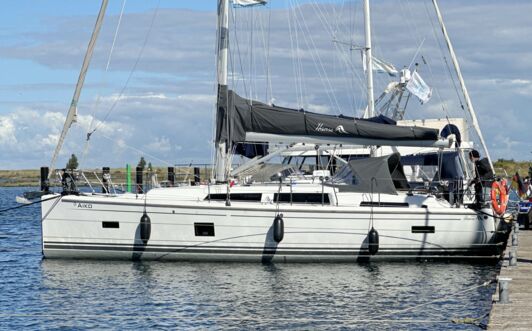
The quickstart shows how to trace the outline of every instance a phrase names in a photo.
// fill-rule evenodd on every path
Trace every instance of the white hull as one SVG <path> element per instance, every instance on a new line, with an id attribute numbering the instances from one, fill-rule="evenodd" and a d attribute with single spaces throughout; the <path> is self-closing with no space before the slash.
<path id="1" fill-rule="evenodd" d="M 43 253 L 46 258 L 90 258 L 225 261 L 248 261 L 252 262 L 279 261 L 288 262 L 355 261 L 363 259 L 460 258 L 498 258 L 504 235 L 499 229 L 499 222 L 492 217 L 480 217 L 471 209 L 440 206 L 429 198 L 422 200 L 428 205 L 403 207 L 369 207 L 334 205 L 279 204 L 260 202 L 233 202 L 228 208 L 223 201 L 207 201 L 202 198 L 206 188 L 155 189 L 145 197 L 128 194 L 120 196 L 64 196 L 55 200 L 43 202 Z M 373 208 L 373 227 L 379 232 L 379 252 L 375 255 L 369 256 L 367 238 Z M 145 206 L 151 221 L 151 235 L 146 244 L 140 239 L 140 220 Z M 273 221 L 278 212 L 284 215 L 284 238 L 279 244 L 273 240 Z M 200 222 L 214 229 L 214 236 L 197 236 L 195 227 Z M 264 186 L 263 191 L 267 194 L 268 187 Z"/>

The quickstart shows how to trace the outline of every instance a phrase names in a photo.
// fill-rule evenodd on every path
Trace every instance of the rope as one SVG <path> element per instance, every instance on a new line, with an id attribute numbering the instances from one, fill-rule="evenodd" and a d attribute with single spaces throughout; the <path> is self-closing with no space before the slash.
<path id="1" fill-rule="evenodd" d="M 391 315 L 404 313 L 427 305 L 433 303 L 447 299 L 452 296 L 459 294 L 464 294 L 472 291 L 482 287 L 486 287 L 492 284 L 498 282 L 496 281 L 498 280 L 494 279 L 493 280 L 487 281 L 479 285 L 474 286 L 465 290 L 461 290 L 453 292 L 445 296 L 429 301 L 428 302 L 416 305 L 403 309 L 393 311 L 385 314 L 377 315 L 375 318 L 385 317 Z"/>
<path id="2" fill-rule="evenodd" d="M 5 209 L 1 209 L 0 212 L 1 213 L 21 208 L 35 204 L 40 203 L 51 200 L 56 199 L 61 197 L 61 195 L 57 196 L 56 196 L 42 200 L 40 200 L 26 204 L 8 208 Z"/>

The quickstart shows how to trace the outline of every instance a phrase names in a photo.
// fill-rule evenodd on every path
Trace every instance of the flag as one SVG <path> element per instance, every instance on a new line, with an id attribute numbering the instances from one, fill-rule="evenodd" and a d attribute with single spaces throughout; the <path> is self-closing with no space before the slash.
<path id="1" fill-rule="evenodd" d="M 411 78 L 407 83 L 406 88 L 413 94 L 420 99 L 421 103 L 423 104 L 429 101 L 432 95 L 432 89 L 428 86 L 417 72 L 418 71 L 414 71 Z"/>
<path id="2" fill-rule="evenodd" d="M 264 5 L 268 2 L 265 0 L 233 0 L 233 4 L 236 6 L 242 6 L 242 7 L 258 5 Z"/>
<path id="3" fill-rule="evenodd" d="M 373 56 L 372 59 L 372 63 L 373 71 L 377 72 L 378 73 L 386 73 L 390 76 L 396 76 L 398 75 L 398 71 L 394 66 L 394 65 L 390 63 L 377 58 Z M 366 57 L 364 52 L 362 52 L 362 56 L 363 68 L 365 72 L 367 70 L 366 65 Z"/>
<path id="4" fill-rule="evenodd" d="M 527 194 L 527 190 L 521 178 L 518 173 L 517 171 L 513 177 L 512 176 L 512 181 L 511 185 L 513 189 L 517 192 L 519 197 L 522 198 Z"/>

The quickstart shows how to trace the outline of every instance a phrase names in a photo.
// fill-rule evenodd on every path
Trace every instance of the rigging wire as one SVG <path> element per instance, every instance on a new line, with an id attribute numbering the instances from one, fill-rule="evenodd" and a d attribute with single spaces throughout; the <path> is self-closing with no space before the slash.
<path id="1" fill-rule="evenodd" d="M 292 67 L 294 79 L 294 84 L 296 91 L 296 96 L 298 108 L 303 108 L 302 94 L 303 94 L 300 84 L 298 72 L 298 63 L 297 61 L 299 57 L 298 51 L 298 47 L 295 46 L 295 39 L 297 42 L 297 35 L 295 38 L 294 35 L 296 28 L 292 26 L 291 21 L 292 23 L 293 7 L 291 0 L 288 0 L 288 25 L 292 57 Z M 294 29 L 294 32 L 291 30 Z"/>
<path id="2" fill-rule="evenodd" d="M 249 52 L 250 60 L 249 69 L 249 88 L 250 86 L 249 99 L 252 106 L 253 100 L 253 92 L 254 88 L 255 80 L 253 79 L 254 75 L 254 40 L 253 41 L 254 35 L 254 12 L 255 8 L 253 5 L 250 9 L 250 26 L 249 31 L 250 29 L 249 40 Z"/>
<path id="3" fill-rule="evenodd" d="M 134 74 L 141 59 L 147 44 L 157 16 L 160 6 L 161 0 L 158 0 L 157 5 L 153 13 L 148 30 L 145 36 L 145 38 L 134 64 L 129 73 L 124 85 L 120 91 L 114 102 L 103 118 L 98 124 L 91 132 L 87 134 L 88 138 L 102 126 L 108 118 L 110 114 L 114 111 L 118 103 L 122 98 Z"/>
<path id="4" fill-rule="evenodd" d="M 322 60 L 317 50 L 316 44 L 312 36 L 312 34 L 309 28 L 303 12 L 301 6 L 297 6 L 294 10 L 299 10 L 299 13 L 301 20 L 296 19 L 296 23 L 298 23 L 301 29 L 304 33 L 304 38 L 303 39 L 309 50 L 320 79 L 325 86 L 325 90 L 331 104 L 331 106 L 336 107 L 335 109 L 337 114 L 341 114 L 341 108 L 336 97 L 335 93 Z"/>
<path id="5" fill-rule="evenodd" d="M 440 40 L 437 35 L 438 30 L 434 24 L 433 20 L 429 18 L 431 17 L 429 9 L 426 1 L 424 4 L 427 17 L 431 24 L 433 33 L 433 38 L 437 43 L 441 55 L 445 65 L 445 69 L 447 70 L 446 80 L 451 82 L 458 99 L 461 109 L 465 112 L 467 116 L 471 119 L 471 115 L 466 112 L 461 95 L 455 80 L 453 78 L 453 73 L 444 51 Z M 473 127 L 470 121 L 466 121 L 466 126 L 469 131 Z M 444 108 L 445 104 L 442 100 L 442 107 L 447 115 L 448 118 L 450 116 L 446 108 Z M 430 71 L 430 65 L 429 68 Z M 475 132 L 477 131 L 473 130 Z"/>
<path id="6" fill-rule="evenodd" d="M 272 13 L 271 2 L 268 7 L 269 7 L 268 14 L 268 28 L 267 49 L 266 55 L 267 75 L 267 85 L 269 93 L 269 99 L 267 96 L 268 104 L 272 104 L 273 102 L 273 93 L 272 86 L 271 73 L 270 60 L 271 62 L 270 53 L 271 31 L 271 16 Z"/>
<path id="7" fill-rule="evenodd" d="M 98 94 L 93 109 L 91 116 L 91 120 L 87 129 L 87 136 L 81 156 L 79 163 L 81 167 L 84 163 L 86 155 L 87 156 L 89 145 L 90 132 L 92 131 L 94 124 L 96 120 L 95 115 L 100 107 L 101 103 L 101 96 L 102 95 Z M 112 43 L 109 53 L 104 73 L 104 79 L 103 86 L 106 87 L 107 85 L 107 76 L 109 69 L 114 49 L 121 23 L 124 12 L 125 7 L 127 0 L 123 0 L 119 16 Z"/>
<path id="8" fill-rule="evenodd" d="M 358 78 L 360 91 L 363 93 L 365 92 L 364 86 L 366 85 L 365 80 L 360 74 L 358 69 L 356 69 L 352 61 L 340 48 L 338 42 L 335 42 L 334 45 L 338 52 L 342 56 L 339 58 L 343 59 L 345 65 L 352 70 L 354 77 Z M 334 37 L 334 32 L 332 28 L 328 23 L 326 17 L 321 17 L 324 15 L 320 8 L 313 3 L 311 3 L 315 12 L 321 23 L 328 31 Z"/>
<path id="9" fill-rule="evenodd" d="M 348 75 L 348 71 L 345 71 L 343 77 L 346 82 L 346 86 L 349 86 L 350 88 L 347 92 L 348 96 L 346 97 L 353 112 L 351 116 L 356 117 L 356 113 L 357 103 L 355 97 L 355 93 L 352 93 L 356 90 L 355 81 L 352 75 Z M 333 18 L 335 25 L 333 33 L 333 37 L 335 40 L 341 28 L 340 24 L 343 20 L 342 14 L 346 11 L 345 7 L 347 2 L 344 0 L 339 10 L 337 12 L 336 7 L 338 6 L 332 6 Z M 349 26 L 346 31 L 351 40 L 350 44 L 353 44 L 351 35 L 349 32 Z M 339 65 L 342 62 L 341 55 L 337 57 Z M 347 13 L 348 11 L 351 18 L 351 10 L 347 8 Z M 337 53 L 342 51 L 337 48 Z M 337 72 L 337 76 L 341 73 Z"/>
<path id="10" fill-rule="evenodd" d="M 452 71 L 444 51 L 440 40 L 437 35 L 438 30 L 434 24 L 433 20 L 429 18 L 431 17 L 430 12 L 426 1 L 424 4 L 427 15 L 427 17 L 431 24 L 433 33 L 433 37 L 437 44 L 441 55 L 448 73 L 447 79 L 451 82 L 454 89 L 458 98 L 461 108 L 464 109 L 464 107 L 461 96 L 460 97 L 460 92 L 453 77 Z"/>
<path id="11" fill-rule="evenodd" d="M 229 11 L 232 13 L 231 18 L 232 18 L 233 26 L 234 26 L 233 33 L 235 40 L 236 49 L 238 57 L 242 78 L 242 82 L 244 89 L 244 94 L 248 96 L 247 87 L 247 86 L 244 73 L 244 67 L 242 59 L 240 47 L 240 43 L 238 39 L 238 32 L 237 34 L 238 26 L 238 22 L 239 22 L 236 16 L 237 14 L 237 8 L 233 8 L 233 9 Z M 232 81 L 234 82 L 234 78 L 235 74 L 233 70 L 232 77 L 233 77 Z M 235 85 L 232 87 L 236 89 L 236 86 Z M 235 70 L 235 68 L 232 69 Z"/>
<path id="12" fill-rule="evenodd" d="M 161 159 L 151 154 L 147 153 L 144 151 L 127 144 L 126 143 L 122 141 L 119 145 L 121 147 L 125 147 L 132 150 L 136 152 L 140 155 L 145 155 L 155 160 L 170 166 L 174 166 L 171 162 Z M 101 133 L 100 134 L 101 137 L 113 142 L 117 143 L 115 139 L 112 138 Z"/>

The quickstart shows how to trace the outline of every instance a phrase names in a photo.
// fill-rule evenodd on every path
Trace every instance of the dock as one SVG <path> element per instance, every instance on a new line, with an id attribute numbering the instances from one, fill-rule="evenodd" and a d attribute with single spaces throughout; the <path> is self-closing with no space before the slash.
<path id="1" fill-rule="evenodd" d="M 532 330 L 532 230 L 522 230 L 513 231 L 509 239 L 499 277 L 497 289 L 493 299 L 492 309 L 489 317 L 488 330 Z M 500 288 L 505 286 L 504 281 L 507 285 L 507 293 L 503 293 L 502 298 L 500 296 Z M 512 236 L 515 232 L 517 236 L 517 246 L 512 248 L 513 240 Z M 517 260 L 511 261 L 513 256 L 512 249 L 516 252 Z M 504 304 L 505 298 L 508 302 Z"/>

